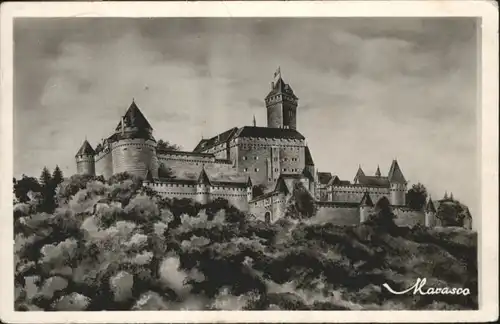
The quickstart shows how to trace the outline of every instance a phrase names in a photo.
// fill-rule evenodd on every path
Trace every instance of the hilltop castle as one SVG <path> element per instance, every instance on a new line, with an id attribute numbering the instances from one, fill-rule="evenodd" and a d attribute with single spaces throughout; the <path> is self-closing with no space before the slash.
<path id="1" fill-rule="evenodd" d="M 366 175 L 360 166 L 353 181 L 340 180 L 338 176 L 316 170 L 313 158 L 304 137 L 297 129 L 297 115 L 298 99 L 290 85 L 284 81 L 278 68 L 270 90 L 264 100 L 267 111 L 267 127 L 257 127 L 254 120 L 253 126 L 234 127 L 208 139 L 202 139 L 192 152 L 167 150 L 157 146 L 152 127 L 134 101 L 120 120 L 113 133 L 96 146 L 95 151 L 86 139 L 76 156 L 78 174 L 103 175 L 106 179 L 117 173 L 126 172 L 143 178 L 145 184 L 168 198 L 191 198 L 201 203 L 206 203 L 217 198 L 224 198 L 243 211 L 247 211 L 268 222 L 273 222 L 284 215 L 286 204 L 296 184 L 300 182 L 317 202 L 318 212 L 326 214 L 339 224 L 354 224 L 364 221 L 376 201 L 384 196 L 388 198 L 401 224 L 432 224 L 425 218 L 434 217 L 432 213 L 413 211 L 406 207 L 405 197 L 407 182 L 397 161 L 393 160 L 387 176 L 382 176 L 379 167 L 374 175 Z M 255 186 L 260 186 L 262 192 L 254 198 Z"/>

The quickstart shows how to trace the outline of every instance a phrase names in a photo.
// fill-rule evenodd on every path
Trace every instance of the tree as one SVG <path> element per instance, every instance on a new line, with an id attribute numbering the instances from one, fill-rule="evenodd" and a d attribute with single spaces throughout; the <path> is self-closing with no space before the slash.
<path id="1" fill-rule="evenodd" d="M 171 168 L 166 167 L 162 162 L 158 170 L 158 177 L 164 179 L 170 179 L 175 178 L 174 174 Z"/>
<path id="2" fill-rule="evenodd" d="M 463 207 L 459 203 L 451 202 L 442 202 L 439 206 L 436 213 L 436 217 L 441 220 L 442 226 L 463 226 L 465 211 Z"/>
<path id="3" fill-rule="evenodd" d="M 54 187 L 56 187 L 61 183 L 62 183 L 64 179 L 63 174 L 60 168 L 59 168 L 57 164 L 53 172 L 52 176 L 52 180 Z"/>
<path id="4" fill-rule="evenodd" d="M 14 177 L 14 192 L 15 196 L 20 203 L 24 203 L 29 201 L 30 199 L 28 195 L 29 192 L 41 192 L 41 188 L 40 184 L 37 179 L 33 177 L 29 177 L 23 174 L 21 179 L 17 181 Z"/>
<path id="5" fill-rule="evenodd" d="M 53 212 L 55 208 L 55 189 L 52 177 L 47 167 L 44 167 L 41 173 L 40 180 L 42 199 L 41 205 L 39 207 L 41 211 L 49 213 Z"/>
<path id="6" fill-rule="evenodd" d="M 161 150 L 166 151 L 166 150 L 175 151 L 180 151 L 181 149 L 181 147 L 179 145 L 173 144 L 167 141 L 159 140 L 157 143 L 157 150 Z"/>
<path id="7" fill-rule="evenodd" d="M 378 227 L 382 227 L 389 230 L 394 228 L 396 226 L 394 222 L 395 216 L 391 209 L 389 200 L 384 196 L 377 201 L 374 207 L 373 213 L 370 214 L 366 223 L 364 224 L 373 225 Z"/>
<path id="8" fill-rule="evenodd" d="M 287 206 L 286 215 L 291 218 L 300 218 L 298 219 L 308 218 L 312 217 L 316 212 L 316 207 L 314 199 L 309 192 L 303 185 L 300 181 L 295 181 L 292 194 Z"/>
<path id="9" fill-rule="evenodd" d="M 411 189 L 409 189 L 406 195 L 406 198 L 407 206 L 415 210 L 421 210 L 424 206 L 427 199 L 427 190 L 423 184 L 419 183 L 413 185 Z"/>

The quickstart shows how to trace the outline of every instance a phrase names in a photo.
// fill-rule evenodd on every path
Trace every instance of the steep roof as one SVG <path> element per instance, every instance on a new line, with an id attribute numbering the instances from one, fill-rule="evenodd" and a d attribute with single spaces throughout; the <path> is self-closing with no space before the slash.
<path id="1" fill-rule="evenodd" d="M 377 167 L 377 171 L 376 169 L 375 176 L 376 176 L 380 177 L 381 175 L 380 169 L 378 165 Z"/>
<path id="2" fill-rule="evenodd" d="M 360 202 L 360 205 L 363 206 L 373 207 L 374 205 L 372 200 L 368 192 L 369 191 L 366 191 L 363 196 Z"/>
<path id="3" fill-rule="evenodd" d="M 118 124 L 115 130 L 118 131 L 122 128 L 122 121 L 125 121 L 125 127 L 135 127 L 141 129 L 148 129 L 152 130 L 151 126 L 145 117 L 135 103 L 133 100 L 127 111 L 123 117 Z"/>
<path id="4" fill-rule="evenodd" d="M 389 181 L 387 177 L 372 176 L 368 176 L 364 175 L 363 176 L 359 176 L 358 179 L 359 184 L 371 186 L 380 187 L 389 187 L 390 185 Z"/>
<path id="5" fill-rule="evenodd" d="M 277 181 L 276 186 L 274 191 L 276 192 L 280 192 L 285 194 L 286 195 L 290 192 L 286 184 L 283 176 L 280 176 Z"/>
<path id="6" fill-rule="evenodd" d="M 265 138 L 288 139 L 298 139 L 302 140 L 306 138 L 295 129 L 278 128 L 258 127 L 248 126 L 244 126 L 238 130 L 234 137 L 242 137 Z"/>
<path id="7" fill-rule="evenodd" d="M 329 172 L 319 172 L 317 173 L 318 177 L 318 182 L 321 184 L 327 184 L 331 181 L 333 177 L 331 173 Z"/>
<path id="8" fill-rule="evenodd" d="M 397 161 L 398 160 L 393 160 L 389 171 L 388 178 L 389 182 L 394 183 L 406 184 L 406 181 L 401 170 Z"/>
<path id="9" fill-rule="evenodd" d="M 224 143 L 230 140 L 238 130 L 238 129 L 239 128 L 235 127 L 208 139 L 202 139 L 198 144 L 193 151 L 196 152 L 203 151 L 211 148 L 222 143 Z"/>
<path id="10" fill-rule="evenodd" d="M 293 99 L 298 99 L 295 95 L 290 85 L 288 84 L 279 76 L 278 80 L 277 80 L 273 83 L 273 87 L 272 89 L 266 97 L 266 99 L 270 97 L 271 96 L 279 94 L 285 94 L 290 95 Z"/>
<path id="11" fill-rule="evenodd" d="M 360 165 L 359 166 L 355 176 L 354 181 L 358 180 L 359 182 L 359 178 L 365 176 L 365 174 Z"/>
<path id="12" fill-rule="evenodd" d="M 425 206 L 425 211 L 428 212 L 436 212 L 436 209 L 433 202 L 431 198 L 429 197 Z"/>
<path id="13" fill-rule="evenodd" d="M 87 140 L 85 140 L 80 148 L 77 153 L 76 156 L 85 155 L 91 155 L 91 156 L 95 155 L 95 151 L 94 150 Z"/>
<path id="14" fill-rule="evenodd" d="M 314 163 L 310 150 L 308 146 L 306 146 L 305 149 L 305 165 L 310 165 L 314 166 Z"/>
<path id="15" fill-rule="evenodd" d="M 249 126 L 245 126 L 240 128 L 232 128 L 209 139 L 203 139 L 198 143 L 193 152 L 199 152 L 204 151 L 222 143 L 226 143 L 234 138 L 243 138 L 247 137 L 256 138 L 283 139 L 298 139 L 302 140 L 306 138 L 297 131 L 293 129 L 275 128 Z"/>

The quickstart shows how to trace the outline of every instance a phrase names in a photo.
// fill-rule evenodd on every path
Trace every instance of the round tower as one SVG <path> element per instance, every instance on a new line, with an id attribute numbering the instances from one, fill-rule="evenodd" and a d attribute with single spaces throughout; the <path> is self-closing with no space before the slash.
<path id="1" fill-rule="evenodd" d="M 206 204 L 209 202 L 210 190 L 211 185 L 208 176 L 205 171 L 204 167 L 203 167 L 200 173 L 197 184 L 196 191 L 196 201 L 201 204 Z"/>
<path id="2" fill-rule="evenodd" d="M 430 195 L 424 209 L 425 215 L 425 226 L 428 227 L 433 227 L 437 225 L 436 218 L 436 210 L 431 198 Z"/>
<path id="3" fill-rule="evenodd" d="M 389 171 L 388 178 L 390 185 L 390 201 L 391 205 L 402 206 L 406 205 L 406 196 L 407 182 L 402 172 L 396 159 L 392 163 Z"/>
<path id="4" fill-rule="evenodd" d="M 115 130 L 111 147 L 112 151 L 113 174 L 125 172 L 139 177 L 144 178 L 148 175 L 154 179 L 158 179 L 158 167 L 159 167 L 156 150 L 156 142 L 152 134 L 153 129 L 147 120 L 137 106 L 133 101 L 126 113 L 121 119 Z"/>
<path id="5" fill-rule="evenodd" d="M 87 140 L 85 140 L 81 147 L 75 156 L 77 167 L 77 174 L 84 175 L 88 175 L 95 176 L 95 160 L 94 158 L 95 154 L 94 150 Z"/>

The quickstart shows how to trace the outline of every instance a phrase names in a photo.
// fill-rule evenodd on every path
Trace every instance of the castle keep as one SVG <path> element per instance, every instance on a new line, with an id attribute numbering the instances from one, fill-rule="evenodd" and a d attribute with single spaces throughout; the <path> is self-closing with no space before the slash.
<path id="1" fill-rule="evenodd" d="M 409 225 L 431 223 L 422 212 L 411 211 L 406 206 L 405 197 L 407 182 L 397 161 L 393 160 L 387 175 L 382 177 L 379 168 L 374 175 L 366 175 L 360 166 L 352 182 L 339 179 L 337 175 L 316 170 L 312 156 L 304 137 L 298 130 L 297 119 L 298 99 L 290 85 L 285 82 L 279 70 L 275 73 L 270 91 L 264 100 L 267 111 L 267 127 L 249 126 L 231 128 L 209 139 L 201 139 L 192 152 L 165 150 L 159 147 L 153 135 L 154 130 L 134 101 L 120 120 L 111 136 L 105 139 L 93 149 L 86 139 L 76 156 L 78 174 L 103 175 L 106 179 L 117 173 L 126 172 L 143 178 L 145 184 L 168 198 L 191 198 L 203 204 L 218 198 L 224 198 L 237 207 L 269 222 L 274 222 L 284 215 L 287 202 L 297 184 L 302 185 L 317 202 L 318 212 L 329 216 L 332 222 L 343 224 L 354 224 L 364 221 L 376 201 L 382 197 L 387 197 L 392 205 L 400 224 Z M 257 196 L 253 196 L 255 186 L 259 186 L 263 192 Z"/>

